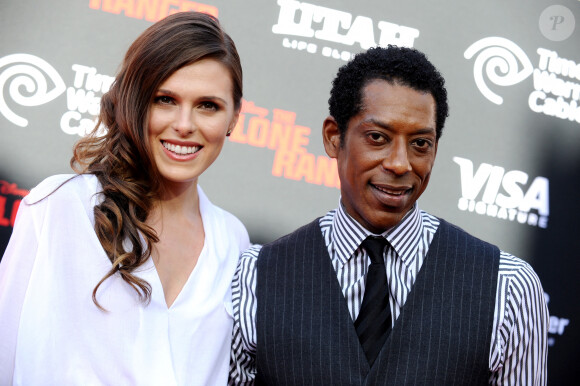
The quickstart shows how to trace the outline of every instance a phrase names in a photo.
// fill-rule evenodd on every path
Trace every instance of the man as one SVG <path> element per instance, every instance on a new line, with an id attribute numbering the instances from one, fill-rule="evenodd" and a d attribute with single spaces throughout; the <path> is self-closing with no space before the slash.
<path id="1" fill-rule="evenodd" d="M 546 383 L 548 312 L 538 277 L 527 263 L 480 240 L 441 219 L 420 210 L 416 202 L 427 186 L 448 110 L 447 95 L 442 76 L 421 52 L 414 49 L 390 46 L 386 48 L 372 48 L 342 67 L 334 81 L 329 101 L 330 115 L 323 123 L 323 138 L 326 153 L 337 160 L 341 191 L 339 207 L 295 232 L 263 247 L 253 247 L 242 255 L 233 286 L 234 334 L 229 384 L 344 385 L 380 384 L 391 385 L 416 384 L 437 385 L 460 384 L 542 385 Z"/>

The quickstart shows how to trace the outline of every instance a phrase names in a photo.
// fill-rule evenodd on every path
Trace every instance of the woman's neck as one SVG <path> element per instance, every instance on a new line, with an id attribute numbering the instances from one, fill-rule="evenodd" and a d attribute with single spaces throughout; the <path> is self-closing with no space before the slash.
<path id="1" fill-rule="evenodd" d="M 163 214 L 163 217 L 167 216 L 171 216 L 174 218 L 187 217 L 193 219 L 198 219 L 200 215 L 199 202 L 199 196 L 197 188 L 197 181 L 196 181 L 188 185 L 182 184 L 173 184 L 165 187 L 163 191 L 161 192 L 160 197 L 155 203 L 150 217 L 156 217 L 155 214 L 159 215 Z"/>

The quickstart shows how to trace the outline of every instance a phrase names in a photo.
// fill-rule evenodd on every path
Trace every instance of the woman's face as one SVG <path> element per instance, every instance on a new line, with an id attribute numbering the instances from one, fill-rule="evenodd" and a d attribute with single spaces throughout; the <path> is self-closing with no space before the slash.
<path id="1" fill-rule="evenodd" d="M 203 59 L 179 69 L 160 85 L 154 96 L 149 112 L 148 123 L 149 144 L 154 162 L 163 179 L 162 184 L 167 185 L 196 183 L 199 176 L 215 161 L 221 150 L 228 131 L 233 129 L 237 121 L 239 111 L 234 110 L 233 86 L 229 70 L 225 65 L 215 59 Z"/>

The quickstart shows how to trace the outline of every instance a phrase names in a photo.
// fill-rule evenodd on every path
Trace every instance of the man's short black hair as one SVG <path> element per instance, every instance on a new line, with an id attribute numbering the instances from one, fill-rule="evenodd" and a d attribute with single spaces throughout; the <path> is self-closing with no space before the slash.
<path id="1" fill-rule="evenodd" d="M 403 85 L 418 91 L 430 93 L 434 98 L 436 105 L 436 139 L 441 137 L 444 124 L 448 114 L 447 92 L 445 88 L 445 81 L 440 73 L 421 51 L 411 48 L 390 45 L 386 47 L 375 47 L 357 55 L 348 63 L 341 67 L 332 83 L 331 95 L 329 99 L 329 113 L 337 122 L 342 142 L 350 119 L 359 113 L 362 107 L 362 89 L 372 80 L 381 79 L 393 84 Z"/>

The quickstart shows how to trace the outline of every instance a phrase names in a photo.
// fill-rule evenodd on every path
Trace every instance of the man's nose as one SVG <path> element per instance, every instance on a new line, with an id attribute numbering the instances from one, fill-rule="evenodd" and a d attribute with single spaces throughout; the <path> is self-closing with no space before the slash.
<path id="1" fill-rule="evenodd" d="M 383 159 L 382 164 L 384 169 L 393 173 L 397 175 L 402 175 L 412 170 L 411 165 L 409 158 L 409 150 L 406 141 L 399 139 L 394 139 L 391 144 L 386 150 L 386 153 Z"/>

